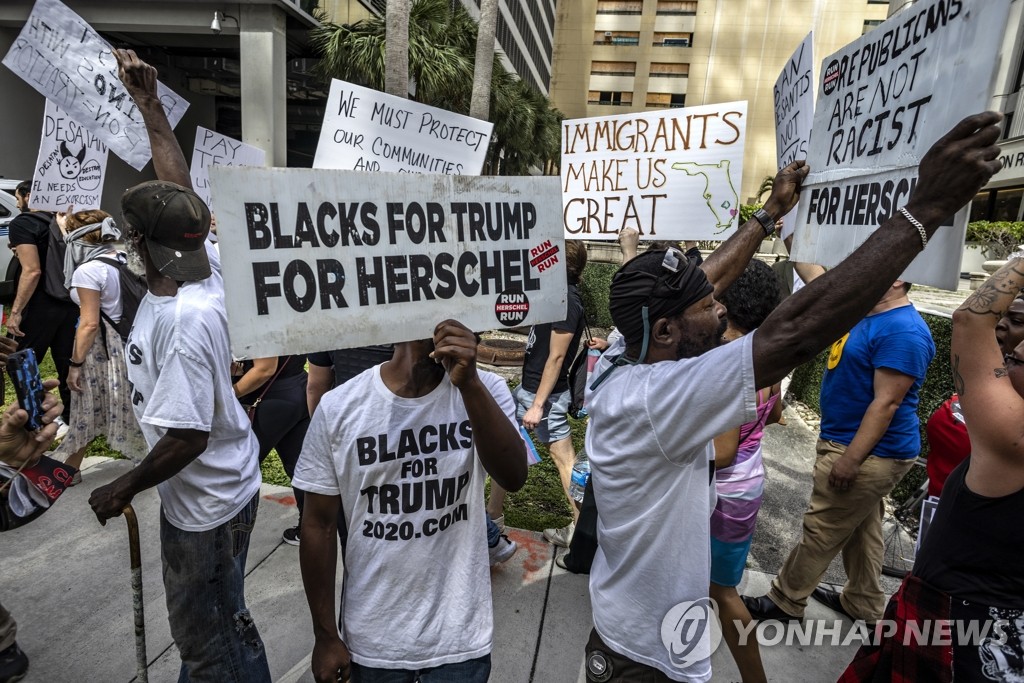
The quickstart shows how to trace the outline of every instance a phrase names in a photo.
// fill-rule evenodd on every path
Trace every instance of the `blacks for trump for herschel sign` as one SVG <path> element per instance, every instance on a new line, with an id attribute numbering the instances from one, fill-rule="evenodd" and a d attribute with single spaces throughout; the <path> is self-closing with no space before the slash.
<path id="1" fill-rule="evenodd" d="M 217 215 L 232 349 L 238 357 L 260 357 L 428 338 L 439 321 L 453 317 L 472 329 L 481 330 L 556 321 L 566 316 L 566 283 L 559 186 L 557 178 L 433 176 L 318 169 L 270 169 L 218 166 L 211 168 L 214 208 Z"/>

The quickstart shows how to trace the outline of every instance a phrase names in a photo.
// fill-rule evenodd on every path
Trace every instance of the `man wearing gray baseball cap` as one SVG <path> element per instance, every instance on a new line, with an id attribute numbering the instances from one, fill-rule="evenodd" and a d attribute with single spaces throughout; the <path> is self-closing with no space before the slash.
<path id="1" fill-rule="evenodd" d="M 179 681 L 210 680 L 243 683 L 271 681 L 264 645 L 244 601 L 244 573 L 250 534 L 256 517 L 261 479 L 258 464 L 258 443 L 243 409 L 234 396 L 230 373 L 230 352 L 219 255 L 208 241 L 210 210 L 192 189 L 188 168 L 156 94 L 156 70 L 129 51 L 115 50 L 121 79 L 145 118 L 158 179 L 128 188 L 121 200 L 130 260 L 144 264 L 149 293 L 141 302 L 125 349 L 134 410 L 150 452 L 133 470 L 93 492 L 89 502 L 101 523 L 120 514 L 138 492 L 156 486 L 161 498 L 160 531 L 164 581 L 170 629 L 182 661 Z"/>

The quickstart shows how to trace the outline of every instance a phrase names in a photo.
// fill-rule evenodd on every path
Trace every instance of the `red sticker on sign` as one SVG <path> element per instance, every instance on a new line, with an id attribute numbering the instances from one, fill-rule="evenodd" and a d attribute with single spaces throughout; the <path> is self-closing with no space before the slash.
<path id="1" fill-rule="evenodd" d="M 541 245 L 530 248 L 530 265 L 540 273 L 553 266 L 558 262 L 559 246 L 550 240 L 546 240 Z"/>
<path id="2" fill-rule="evenodd" d="M 525 293 L 518 289 L 508 289 L 498 295 L 495 306 L 495 314 L 498 321 L 503 325 L 509 327 L 516 327 L 525 320 L 529 312 L 529 301 Z"/>

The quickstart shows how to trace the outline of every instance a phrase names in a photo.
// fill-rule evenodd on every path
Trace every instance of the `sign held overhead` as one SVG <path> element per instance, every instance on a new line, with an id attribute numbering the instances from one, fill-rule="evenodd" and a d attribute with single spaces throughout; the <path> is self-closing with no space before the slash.
<path id="1" fill-rule="evenodd" d="M 44 116 L 40 147 L 33 176 L 31 192 L 29 196 L 30 208 L 53 211 L 67 211 L 72 205 L 76 211 L 100 208 L 104 178 L 108 155 L 107 148 L 95 135 L 71 118 L 68 114 L 51 101 L 47 100 Z"/>

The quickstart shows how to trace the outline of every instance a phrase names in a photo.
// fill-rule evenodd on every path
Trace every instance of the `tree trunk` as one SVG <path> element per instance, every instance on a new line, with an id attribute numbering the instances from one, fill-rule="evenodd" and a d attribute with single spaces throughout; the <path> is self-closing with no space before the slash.
<path id="1" fill-rule="evenodd" d="M 404 98 L 408 98 L 409 86 L 408 82 L 409 64 L 409 26 L 410 0 L 388 0 L 386 12 L 385 86 L 385 91 L 389 94 Z"/>
<path id="2" fill-rule="evenodd" d="M 496 23 L 499 0 L 481 0 L 474 70 L 474 77 L 470 110 L 470 116 L 484 120 L 488 120 L 494 53 Z"/>

